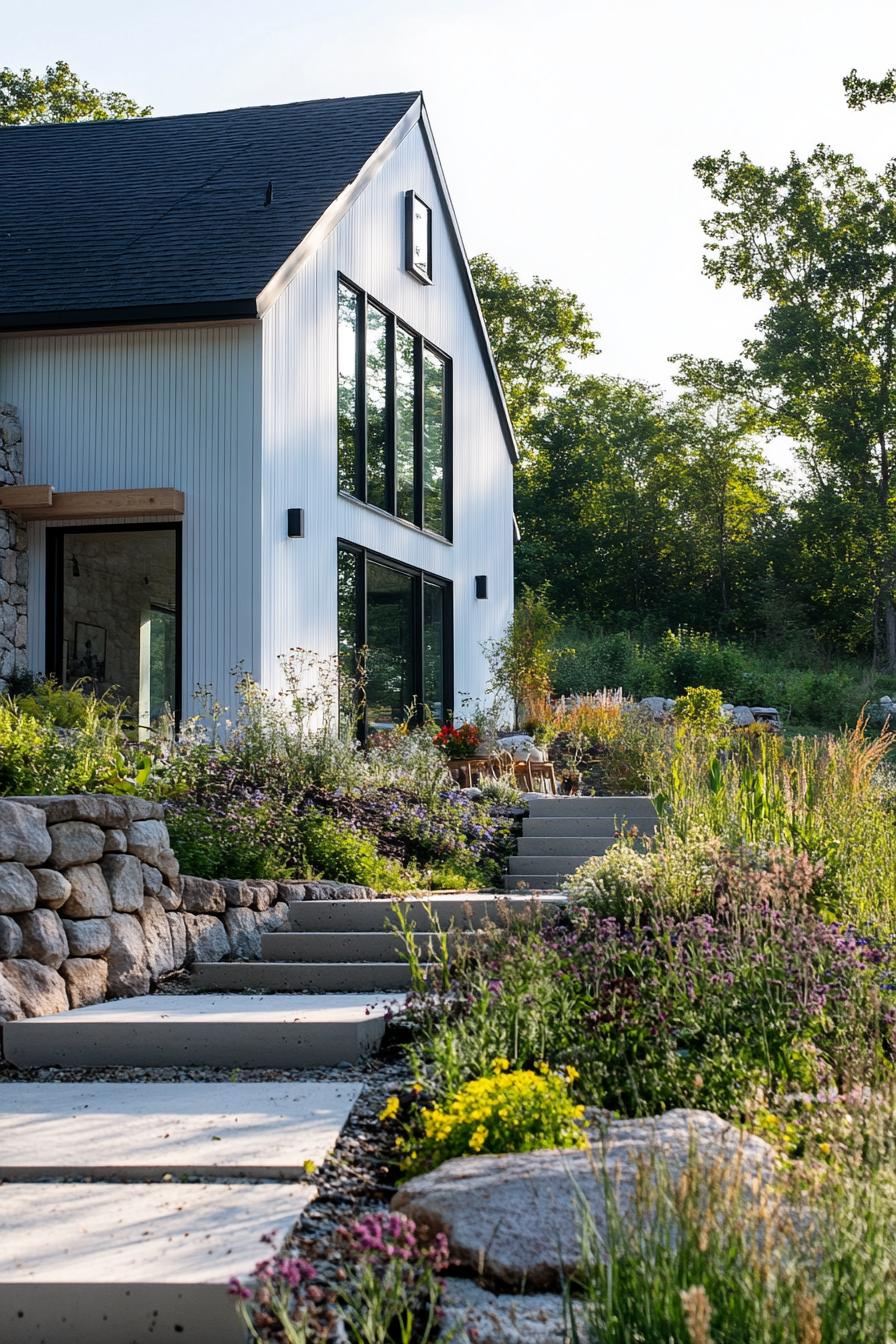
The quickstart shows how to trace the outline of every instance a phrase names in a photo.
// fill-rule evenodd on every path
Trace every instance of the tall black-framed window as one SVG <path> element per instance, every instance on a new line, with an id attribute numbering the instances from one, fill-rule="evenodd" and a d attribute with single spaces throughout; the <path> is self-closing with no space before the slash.
<path id="1" fill-rule="evenodd" d="M 449 581 L 346 542 L 338 543 L 338 626 L 341 718 L 344 729 L 354 726 L 363 740 L 371 731 L 388 730 L 404 722 L 409 713 L 419 719 L 428 711 L 437 722 L 446 721 L 453 692 L 452 587 Z"/>
<path id="2" fill-rule="evenodd" d="M 338 279 L 338 485 L 341 492 L 449 541 L 452 534 L 452 369 L 451 359 L 342 276 Z"/>
<path id="3" fill-rule="evenodd" d="M 149 729 L 168 710 L 181 717 L 182 620 L 182 529 L 180 523 L 136 523 L 47 528 L 46 670 L 65 686 L 82 680 L 99 694 L 108 693 L 125 703 L 129 717 L 142 729 Z"/>

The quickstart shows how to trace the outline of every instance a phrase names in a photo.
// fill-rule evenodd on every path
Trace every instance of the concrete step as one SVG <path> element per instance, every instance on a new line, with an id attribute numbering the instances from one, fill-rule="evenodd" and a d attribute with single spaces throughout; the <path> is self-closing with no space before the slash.
<path id="1" fill-rule="evenodd" d="M 245 1333 L 226 1288 L 231 1275 L 245 1280 L 266 1251 L 259 1239 L 273 1228 L 289 1229 L 317 1193 L 311 1184 L 187 1184 L 53 1183 L 5 1183 L 0 1210 L 0 1336 L 5 1344 L 177 1344 L 244 1344 Z"/>
<path id="2" fill-rule="evenodd" d="M 616 841 L 616 836 L 596 837 L 578 836 L 568 837 L 523 836 L 518 842 L 517 851 L 519 856 L 560 856 L 585 854 L 590 856 L 603 855 Z"/>
<path id="3" fill-rule="evenodd" d="M 540 897 L 547 894 L 557 894 L 565 876 L 554 873 L 530 874 L 520 874 L 505 874 L 503 878 L 505 889 L 510 893 L 521 895 L 525 893 L 530 893 Z"/>
<path id="4" fill-rule="evenodd" d="M 523 836 L 527 838 L 542 837 L 564 837 L 587 836 L 593 838 L 617 836 L 624 824 L 621 818 L 619 822 L 613 817 L 577 817 L 566 815 L 539 817 L 529 816 L 523 819 Z M 642 833 L 653 834 L 656 828 L 656 818 L 644 816 L 631 823 Z"/>
<path id="5" fill-rule="evenodd" d="M 552 873 L 556 875 L 572 873 L 592 856 L 581 852 L 574 855 L 555 855 L 551 856 L 539 855 L 517 855 L 510 858 L 508 864 L 508 871 L 511 876 L 519 875 Z"/>
<path id="6" fill-rule="evenodd" d="M 154 995 L 111 1001 L 58 1014 L 3 1024 L 3 1050 L 8 1061 L 20 1067 L 213 1066 L 236 1068 L 316 1067 L 356 1061 L 376 1050 L 385 1030 L 387 1004 L 371 1002 L 368 983 L 340 986 L 360 992 L 341 995 L 309 993 L 305 996 L 232 994 Z M 261 963 L 230 963 L 228 967 L 239 974 L 265 969 Z M 238 989 L 241 982 L 235 977 L 227 988 Z"/>
<path id="7" fill-rule="evenodd" d="M 363 1087 L 359 1084 L 343 1082 L 178 1082 L 8 1083 L 0 1096 L 0 1181 L 83 1179 L 133 1182 L 207 1178 L 234 1180 L 308 1180 L 308 1163 L 317 1168 L 332 1149 Z"/>
<path id="8" fill-rule="evenodd" d="M 262 956 L 269 962 L 334 963 L 391 963 L 403 961 L 405 953 L 405 942 L 399 935 L 389 932 L 282 932 L 262 936 Z M 431 960 L 438 956 L 440 936 L 434 932 L 417 932 L 412 935 L 417 953 L 424 960 Z M 456 931 L 445 935 L 451 938 L 459 936 Z"/>
<path id="9" fill-rule="evenodd" d="M 656 810 L 652 799 L 648 796 L 564 797 L 536 797 L 530 795 L 528 802 L 530 816 L 534 818 L 551 817 L 596 817 L 626 819 L 632 821 L 645 817 L 656 819 Z"/>
<path id="10" fill-rule="evenodd" d="M 295 901 L 290 903 L 289 914 L 290 927 L 294 932 L 311 933 L 380 933 L 397 919 L 392 901 Z M 436 927 L 447 928 L 454 924 L 458 927 L 479 927 L 487 920 L 496 921 L 499 903 L 506 904 L 506 896 L 460 894 L 405 899 L 398 903 L 409 922 L 419 931 L 427 932 Z"/>
<path id="11" fill-rule="evenodd" d="M 410 970 L 405 962 L 333 962 L 261 961 L 244 962 L 195 963 L 192 969 L 192 980 L 197 989 L 206 992 L 238 993 L 248 991 L 305 995 L 374 995 L 381 992 L 401 994 L 411 987 Z"/>

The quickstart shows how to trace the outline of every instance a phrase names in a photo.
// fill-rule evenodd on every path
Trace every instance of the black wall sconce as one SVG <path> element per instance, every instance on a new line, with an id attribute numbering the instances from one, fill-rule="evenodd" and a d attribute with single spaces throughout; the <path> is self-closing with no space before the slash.
<path id="1" fill-rule="evenodd" d="M 304 538 L 304 510 L 301 508 L 291 508 L 287 510 L 287 534 L 289 538 Z"/>
<path id="2" fill-rule="evenodd" d="M 475 595 L 477 599 L 486 599 L 488 595 L 488 583 L 486 575 L 477 575 L 475 578 Z"/>

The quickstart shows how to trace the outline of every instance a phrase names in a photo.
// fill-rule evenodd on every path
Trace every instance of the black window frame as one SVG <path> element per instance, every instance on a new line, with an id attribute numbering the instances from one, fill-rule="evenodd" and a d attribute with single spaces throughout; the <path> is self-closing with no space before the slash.
<path id="1" fill-rule="evenodd" d="M 175 703 L 172 707 L 176 726 L 182 722 L 183 613 L 183 524 L 178 521 L 146 522 L 136 523 L 115 523 L 68 526 L 62 523 L 46 528 L 46 543 L 45 606 L 46 618 L 45 643 L 45 671 L 64 685 L 64 671 L 62 664 L 64 617 L 64 570 L 66 549 L 65 538 L 79 534 L 167 531 L 173 532 L 175 539 L 175 588 L 177 608 L 177 620 L 175 642 Z"/>
<path id="2" fill-rule="evenodd" d="M 423 723 L 425 706 L 423 699 L 425 680 L 424 645 L 425 586 L 426 582 L 440 586 L 444 594 L 442 616 L 443 660 L 443 722 L 450 722 L 454 695 L 454 585 L 452 580 L 418 566 L 411 565 L 347 539 L 339 538 L 337 542 L 337 573 L 339 552 L 349 552 L 357 558 L 355 606 L 356 659 L 367 646 L 368 631 L 367 566 L 369 561 L 387 567 L 412 578 L 414 582 L 413 675 L 413 696 L 416 709 L 411 721 L 418 724 Z M 366 705 L 357 702 L 354 706 L 355 733 L 361 742 L 365 742 L 367 737 Z"/>
<path id="3" fill-rule="evenodd" d="M 453 361 L 445 351 L 412 327 L 384 304 L 361 288 L 342 272 L 337 272 L 337 290 L 341 286 L 354 293 L 358 303 L 355 342 L 354 491 L 348 491 L 339 484 L 339 469 L 337 460 L 337 487 L 340 495 L 440 541 L 453 545 Z M 368 500 L 367 423 L 367 346 L 369 305 L 386 316 L 386 508 Z M 424 350 L 428 350 L 442 362 L 444 369 L 444 403 L 443 482 L 445 531 L 439 532 L 425 526 L 423 491 L 423 458 Z M 414 341 L 414 519 L 407 519 L 398 514 L 396 457 L 396 333 L 398 327 Z"/>

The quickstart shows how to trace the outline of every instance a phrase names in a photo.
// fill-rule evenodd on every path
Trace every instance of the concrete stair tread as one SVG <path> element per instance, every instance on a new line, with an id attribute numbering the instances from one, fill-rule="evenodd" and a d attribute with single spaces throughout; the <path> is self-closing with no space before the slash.
<path id="1" fill-rule="evenodd" d="M 292 901 L 289 910 L 290 927 L 294 932 L 311 933 L 382 933 L 387 924 L 394 924 L 397 917 L 391 901 Z M 405 898 L 397 902 L 407 920 L 423 933 L 433 928 L 429 910 L 442 928 L 453 922 L 458 927 L 478 927 L 486 919 L 495 920 L 499 902 L 504 903 L 508 898 L 503 894 L 462 893 L 443 896 Z"/>
<path id="2" fill-rule="evenodd" d="M 522 873 L 545 872 L 570 873 L 596 856 L 585 852 L 576 854 L 562 855 L 534 855 L 528 854 L 512 856 L 508 862 L 509 873 Z"/>
<path id="3" fill-rule="evenodd" d="M 192 980 L 196 988 L 204 992 L 232 993 L 248 990 L 298 994 L 302 996 L 315 994 L 338 995 L 348 994 L 374 996 L 379 993 L 401 993 L 411 987 L 410 970 L 406 963 L 397 961 L 349 962 L 311 962 L 291 960 L 264 960 L 251 962 L 195 963 L 192 969 Z"/>
<path id="4" fill-rule="evenodd" d="M 3 1024 L 3 1047 L 8 1060 L 19 1067 L 48 1066 L 178 1066 L 201 1065 L 244 1068 L 317 1066 L 357 1060 L 377 1048 L 385 1028 L 387 1004 L 373 1000 L 370 991 L 334 994 L 276 994 L 214 993 L 190 995 L 152 995 L 112 1001 L 48 1016 Z M 229 963 L 238 970 L 262 963 Z"/>
<path id="5" fill-rule="evenodd" d="M 4 1087 L 0 1099 L 0 1179 L 10 1181 L 91 1175 L 94 1180 L 160 1181 L 165 1175 L 235 1179 L 306 1180 L 306 1162 L 318 1167 L 333 1147 L 362 1089 L 360 1084 L 336 1082 L 181 1082 L 171 1083 L 13 1083 Z"/>
<path id="6" fill-rule="evenodd" d="M 192 1184 L 42 1183 L 4 1184 L 0 1224 L 0 1311 L 4 1344 L 162 1344 L 181 1338 L 193 1344 L 243 1344 L 244 1332 L 226 1288 L 231 1276 L 247 1278 L 264 1251 L 259 1238 L 274 1227 L 288 1229 L 317 1192 L 310 1184 Z"/>
<path id="7" fill-rule="evenodd" d="M 273 933 L 262 936 L 262 952 L 265 960 L 307 962 L 322 964 L 388 962 L 399 962 L 403 960 L 405 944 L 400 934 L 389 932 L 292 932 Z M 418 954 L 437 951 L 439 935 L 433 931 L 422 931 L 411 934 Z M 450 936 L 465 936 L 462 930 Z"/>

